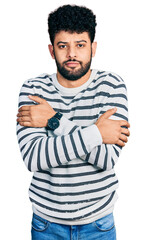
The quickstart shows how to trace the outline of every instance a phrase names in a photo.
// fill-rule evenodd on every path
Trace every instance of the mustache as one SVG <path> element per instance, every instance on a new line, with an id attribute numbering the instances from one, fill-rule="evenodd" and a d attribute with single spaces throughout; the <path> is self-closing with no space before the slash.
<path id="1" fill-rule="evenodd" d="M 81 64 L 81 62 L 75 59 L 70 59 L 66 61 L 64 61 L 64 64 L 70 62 L 77 62 Z"/>

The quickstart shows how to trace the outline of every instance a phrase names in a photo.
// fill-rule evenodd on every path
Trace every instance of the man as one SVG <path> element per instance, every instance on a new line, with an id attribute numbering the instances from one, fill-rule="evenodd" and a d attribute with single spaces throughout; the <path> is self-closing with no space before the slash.
<path id="1" fill-rule="evenodd" d="M 34 172 L 29 191 L 29 196 L 32 203 L 33 210 L 32 229 L 32 239 L 47 240 L 71 239 L 90 240 L 103 239 L 116 240 L 116 231 L 114 226 L 113 211 L 114 205 L 117 198 L 116 190 L 118 186 L 118 181 L 114 171 L 114 166 L 118 159 L 122 148 L 128 140 L 129 132 L 127 101 L 126 87 L 122 79 L 116 74 L 110 72 L 95 70 L 91 70 L 91 59 L 95 56 L 96 48 L 96 42 L 94 42 L 96 22 L 96 18 L 92 11 L 84 7 L 66 5 L 59 8 L 50 14 L 48 18 L 48 24 L 51 43 L 49 47 L 50 54 L 56 63 L 57 69 L 57 74 L 48 75 L 44 74 L 36 78 L 26 81 L 23 85 L 20 93 L 17 130 L 18 140 L 23 159 L 29 171 Z"/>

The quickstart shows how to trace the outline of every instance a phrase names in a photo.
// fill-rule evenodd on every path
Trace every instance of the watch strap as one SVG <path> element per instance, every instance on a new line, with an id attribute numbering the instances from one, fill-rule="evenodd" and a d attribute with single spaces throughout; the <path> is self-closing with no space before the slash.
<path id="1" fill-rule="evenodd" d="M 49 130 L 54 130 L 60 125 L 59 121 L 63 115 L 59 112 L 57 112 L 52 118 L 48 119 L 48 123 L 46 129 Z"/>
<path id="2" fill-rule="evenodd" d="M 63 115 L 59 112 L 58 112 L 52 117 L 54 117 L 60 120 Z"/>

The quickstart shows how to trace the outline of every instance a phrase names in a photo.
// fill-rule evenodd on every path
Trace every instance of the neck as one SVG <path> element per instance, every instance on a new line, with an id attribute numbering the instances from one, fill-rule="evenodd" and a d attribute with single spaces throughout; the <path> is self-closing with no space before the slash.
<path id="1" fill-rule="evenodd" d="M 58 81 L 60 84 L 61 85 L 64 87 L 69 88 L 74 88 L 79 87 L 88 81 L 89 78 L 91 73 L 91 69 L 89 69 L 89 70 L 84 76 L 77 80 L 73 81 L 65 79 L 57 70 L 57 77 Z"/>

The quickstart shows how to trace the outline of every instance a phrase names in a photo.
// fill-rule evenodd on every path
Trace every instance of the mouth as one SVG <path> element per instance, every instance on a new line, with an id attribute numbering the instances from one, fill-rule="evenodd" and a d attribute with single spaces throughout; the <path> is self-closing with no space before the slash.
<path id="1" fill-rule="evenodd" d="M 77 61 L 69 61 L 65 62 L 65 65 L 70 68 L 74 68 L 78 66 L 80 63 Z"/>

